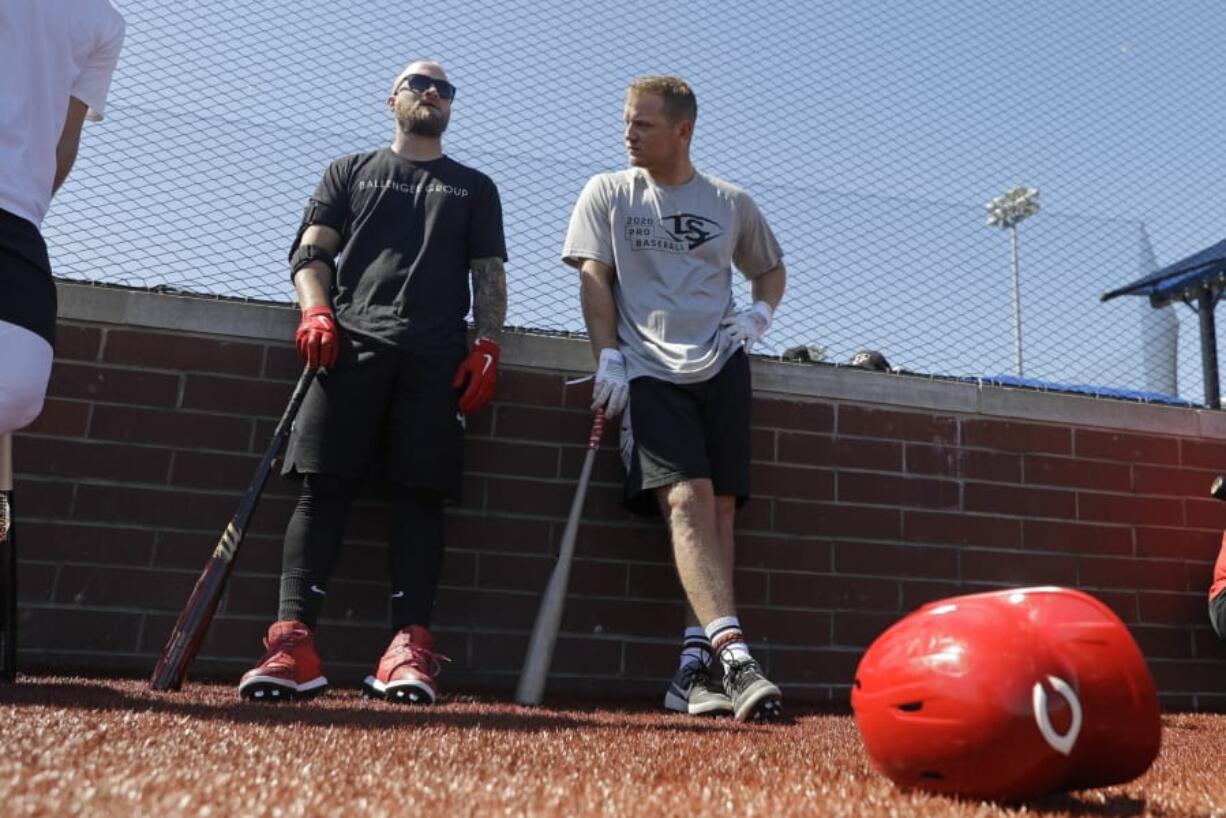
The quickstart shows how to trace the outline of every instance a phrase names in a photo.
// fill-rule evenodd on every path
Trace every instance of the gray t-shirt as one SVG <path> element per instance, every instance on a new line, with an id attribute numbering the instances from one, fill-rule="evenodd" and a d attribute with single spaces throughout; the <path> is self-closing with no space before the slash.
<path id="1" fill-rule="evenodd" d="M 682 186 L 658 186 L 642 168 L 594 175 L 584 188 L 572 213 L 562 253 L 563 261 L 578 268 L 586 258 L 612 265 L 616 271 L 614 294 L 618 315 L 618 345 L 626 358 L 628 377 L 650 376 L 678 383 L 701 382 L 714 376 L 738 348 L 720 327 L 720 321 L 734 311 L 731 272 L 732 264 L 749 280 L 777 267 L 783 254 L 772 232 L 749 195 L 740 188 L 699 171 Z"/>

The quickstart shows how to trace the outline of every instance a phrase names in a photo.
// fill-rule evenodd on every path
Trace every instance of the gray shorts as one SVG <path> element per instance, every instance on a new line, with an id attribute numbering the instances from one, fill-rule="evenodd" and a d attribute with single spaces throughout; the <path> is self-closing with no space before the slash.
<path id="1" fill-rule="evenodd" d="M 1226 639 L 1226 591 L 1223 591 L 1210 601 L 1209 606 L 1210 621 L 1215 631 L 1220 638 Z"/>

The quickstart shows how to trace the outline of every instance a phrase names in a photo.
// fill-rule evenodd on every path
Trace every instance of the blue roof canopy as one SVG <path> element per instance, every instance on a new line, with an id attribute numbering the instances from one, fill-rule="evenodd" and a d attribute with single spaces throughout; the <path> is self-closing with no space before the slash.
<path id="1" fill-rule="evenodd" d="M 1101 295 L 1101 301 L 1106 301 L 1122 295 L 1148 295 L 1152 306 L 1161 307 L 1172 301 L 1193 301 L 1205 290 L 1216 292 L 1226 289 L 1226 239 L 1218 243 L 1187 257 L 1123 287 Z"/>

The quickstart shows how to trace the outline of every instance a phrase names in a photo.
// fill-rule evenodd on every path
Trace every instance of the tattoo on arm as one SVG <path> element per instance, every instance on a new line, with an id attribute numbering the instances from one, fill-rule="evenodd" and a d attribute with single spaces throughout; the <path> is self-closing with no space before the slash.
<path id="1" fill-rule="evenodd" d="M 475 259 L 470 262 L 473 286 L 473 318 L 477 336 L 498 340 L 506 317 L 507 295 L 505 268 L 502 259 L 495 257 Z"/>

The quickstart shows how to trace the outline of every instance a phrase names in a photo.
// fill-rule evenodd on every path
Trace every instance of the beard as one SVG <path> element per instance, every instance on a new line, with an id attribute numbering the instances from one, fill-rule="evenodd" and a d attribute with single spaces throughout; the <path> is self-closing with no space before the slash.
<path id="1" fill-rule="evenodd" d="M 443 110 L 410 101 L 402 96 L 396 99 L 394 110 L 395 117 L 401 130 L 408 134 L 431 137 L 441 136 L 445 131 L 449 123 L 449 114 Z"/>

